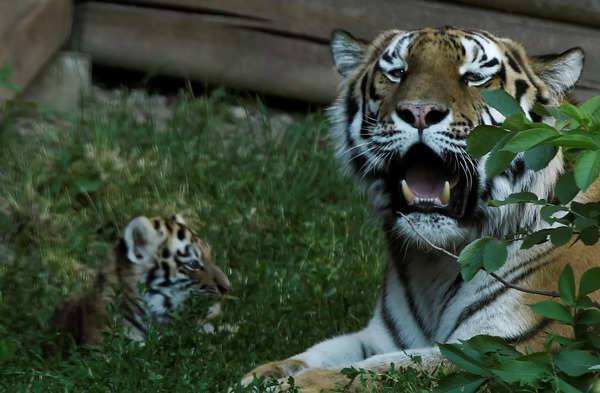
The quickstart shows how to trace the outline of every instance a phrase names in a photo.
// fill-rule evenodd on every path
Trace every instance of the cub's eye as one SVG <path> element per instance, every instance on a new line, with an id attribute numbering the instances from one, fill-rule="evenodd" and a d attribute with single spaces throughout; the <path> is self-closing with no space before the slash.
<path id="1" fill-rule="evenodd" d="M 473 86 L 477 86 L 482 84 L 489 80 L 492 76 L 488 76 L 477 73 L 470 72 L 466 72 L 462 77 L 462 80 L 468 85 Z"/>
<path id="2" fill-rule="evenodd" d="M 405 69 L 403 68 L 397 68 L 387 71 L 386 73 L 390 79 L 394 81 L 398 81 L 402 79 L 405 75 Z"/>
<path id="3" fill-rule="evenodd" d="M 185 267 L 190 270 L 203 270 L 203 266 L 198 260 L 194 260 L 185 264 Z"/>

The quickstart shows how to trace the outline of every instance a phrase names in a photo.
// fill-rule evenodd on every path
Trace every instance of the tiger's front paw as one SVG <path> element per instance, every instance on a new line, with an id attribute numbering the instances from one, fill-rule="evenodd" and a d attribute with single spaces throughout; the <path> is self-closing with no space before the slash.
<path id="1" fill-rule="evenodd" d="M 348 377 L 341 373 L 341 369 L 313 368 L 304 371 L 294 377 L 294 385 L 300 389 L 301 393 L 318 393 L 322 391 L 327 393 L 334 389 L 340 389 L 348 385 L 352 382 Z M 287 382 L 282 380 L 278 389 L 285 390 L 291 387 Z"/>
<path id="2" fill-rule="evenodd" d="M 248 386 L 255 378 L 266 377 L 270 377 L 278 379 L 294 375 L 307 368 L 307 364 L 303 361 L 296 359 L 285 359 L 285 360 L 267 363 L 256 368 L 242 378 L 241 383 L 244 386 Z"/>

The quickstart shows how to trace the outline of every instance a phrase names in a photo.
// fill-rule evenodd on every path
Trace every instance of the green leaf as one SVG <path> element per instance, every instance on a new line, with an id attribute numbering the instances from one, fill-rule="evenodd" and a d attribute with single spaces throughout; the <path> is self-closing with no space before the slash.
<path id="1" fill-rule="evenodd" d="M 567 309 L 562 305 L 554 301 L 547 300 L 534 304 L 528 305 L 533 311 L 547 318 L 559 321 L 570 324 L 574 323 L 571 315 Z"/>
<path id="2" fill-rule="evenodd" d="M 492 149 L 485 163 L 485 169 L 486 175 L 490 178 L 494 177 L 506 170 L 516 155 L 516 153 L 501 150 L 504 145 L 511 135 L 507 135 L 499 141 Z"/>
<path id="3" fill-rule="evenodd" d="M 539 200 L 536 194 L 531 192 L 527 192 L 526 191 L 522 192 L 519 192 L 510 194 L 507 199 L 508 200 L 513 203 L 516 202 L 536 202 Z"/>
<path id="4" fill-rule="evenodd" d="M 570 207 L 572 211 L 583 216 L 588 217 L 600 217 L 600 203 L 596 202 L 581 203 L 577 202 L 572 202 Z"/>
<path id="5" fill-rule="evenodd" d="M 547 236 L 552 232 L 547 229 L 538 231 L 534 232 L 525 237 L 521 245 L 521 249 L 528 249 L 537 244 L 543 243 L 547 240 Z"/>
<path id="6" fill-rule="evenodd" d="M 520 113 L 515 113 L 505 118 L 504 122 L 502 124 L 502 128 L 513 131 L 519 131 L 526 130 L 532 128 L 532 121 L 528 120 L 523 112 L 518 112 Z"/>
<path id="7" fill-rule="evenodd" d="M 555 360 L 556 366 L 562 371 L 568 375 L 574 377 L 578 377 L 590 372 L 590 367 L 600 363 L 600 358 L 597 357 L 588 352 L 575 349 L 563 348 L 559 353 Z"/>
<path id="8" fill-rule="evenodd" d="M 555 156 L 558 150 L 557 146 L 547 145 L 541 145 L 533 148 L 525 152 L 523 157 L 527 168 L 536 171 L 538 171 L 546 167 L 549 163 Z"/>
<path id="9" fill-rule="evenodd" d="M 545 128 L 535 128 L 519 132 L 512 136 L 505 145 L 502 150 L 516 153 L 528 150 L 535 147 L 540 144 L 557 137 L 561 135 L 556 130 Z"/>
<path id="10" fill-rule="evenodd" d="M 600 112 L 600 96 L 596 96 L 598 97 L 591 98 L 585 102 L 580 106 L 581 110 L 589 115 L 592 115 L 596 113 L 596 112 Z"/>
<path id="11" fill-rule="evenodd" d="M 579 108 L 571 104 L 566 103 L 559 106 L 558 109 L 561 112 L 580 123 L 583 123 L 586 119 L 586 114 Z"/>
<path id="12" fill-rule="evenodd" d="M 567 122 L 569 121 L 569 117 L 563 113 L 559 111 L 556 107 L 551 106 L 547 106 L 539 104 L 534 104 L 534 112 L 542 116 L 547 117 L 554 117 L 557 121 L 555 125 L 556 129 L 562 129 Z"/>
<path id="13" fill-rule="evenodd" d="M 557 384 L 558 390 L 562 393 L 583 393 L 582 391 L 574 387 L 567 382 L 562 379 L 557 377 Z"/>
<path id="14" fill-rule="evenodd" d="M 550 239 L 552 243 L 556 246 L 561 246 L 569 242 L 572 236 L 572 229 L 567 226 L 563 226 L 551 229 Z"/>
<path id="15" fill-rule="evenodd" d="M 565 205 L 569 202 L 576 196 L 579 191 L 579 189 L 576 184 L 574 174 L 571 172 L 567 172 L 560 176 L 555 187 L 555 192 L 561 204 Z"/>
<path id="16" fill-rule="evenodd" d="M 533 193 L 529 192 L 520 192 L 514 193 L 509 195 L 505 200 L 494 200 L 488 201 L 488 206 L 498 207 L 509 204 L 522 203 L 530 203 L 528 202 L 534 203 L 539 201 L 537 195 Z"/>
<path id="17" fill-rule="evenodd" d="M 501 174 L 508 169 L 508 168 L 516 155 L 516 153 L 514 153 L 503 151 L 498 151 L 489 156 L 489 157 L 485 164 L 485 168 L 486 176 L 489 178 L 497 176 Z"/>
<path id="18" fill-rule="evenodd" d="M 461 252 L 458 259 L 458 262 L 461 266 L 461 273 L 465 281 L 471 280 L 476 273 L 483 267 L 484 259 L 484 251 L 488 242 L 495 239 L 489 237 L 485 237 L 476 240 L 468 244 Z"/>
<path id="19" fill-rule="evenodd" d="M 593 325 L 600 324 L 600 311 L 595 309 L 589 309 L 583 310 L 578 312 L 576 316 L 576 323 L 584 325 Z"/>
<path id="20" fill-rule="evenodd" d="M 596 113 L 596 112 L 600 112 L 600 96 L 597 96 L 590 99 L 580 106 L 581 110 L 589 115 L 592 115 Z"/>
<path id="21" fill-rule="evenodd" d="M 510 383 L 519 383 L 520 385 L 535 386 L 538 381 L 543 378 L 552 374 L 546 365 L 541 365 L 534 361 L 528 360 L 513 360 L 501 364 L 497 369 L 490 370 L 496 375 L 505 382 Z"/>
<path id="22" fill-rule="evenodd" d="M 573 271 L 570 265 L 567 264 L 563 270 L 560 276 L 559 281 L 559 291 L 561 298 L 566 305 L 573 306 L 575 301 L 576 296 L 575 291 L 575 283 Z"/>
<path id="23" fill-rule="evenodd" d="M 493 126 L 480 125 L 474 128 L 469 134 L 467 138 L 467 152 L 474 158 L 480 158 L 489 152 L 499 140 L 508 135 L 507 131 L 501 128 Z"/>
<path id="24" fill-rule="evenodd" d="M 587 149 L 589 150 L 600 149 L 600 142 L 595 139 L 593 135 L 587 132 L 576 131 L 572 131 L 561 136 L 551 140 L 550 143 L 556 146 L 561 146 L 567 148 Z"/>
<path id="25" fill-rule="evenodd" d="M 594 302 L 588 297 L 590 296 L 583 295 L 579 295 L 578 297 L 577 304 L 577 308 L 580 309 L 592 308 L 595 307 Z"/>
<path id="26" fill-rule="evenodd" d="M 550 333 L 548 333 L 547 338 L 547 342 L 546 347 L 549 348 L 553 345 L 558 344 L 562 346 L 565 346 L 570 345 L 573 343 L 573 339 L 566 337 Z"/>
<path id="27" fill-rule="evenodd" d="M 550 224 L 552 224 L 558 220 L 552 216 L 560 211 L 564 211 L 565 209 L 564 207 L 555 205 L 548 205 L 543 207 L 542 207 L 540 211 L 540 215 L 544 221 Z"/>
<path id="28" fill-rule="evenodd" d="M 523 355 L 516 350 L 513 346 L 500 337 L 485 335 L 478 335 L 461 342 L 463 350 L 467 355 L 478 360 L 483 356 L 491 353 L 502 360 L 511 359 L 515 359 Z"/>
<path id="29" fill-rule="evenodd" d="M 600 289 L 600 267 L 596 267 L 586 270 L 581 277 L 580 281 L 579 292 L 578 296 L 580 297 L 585 296 L 599 289 Z"/>
<path id="30" fill-rule="evenodd" d="M 486 377 L 491 377 L 492 375 L 489 370 L 488 370 L 476 361 L 467 355 L 460 349 L 458 344 L 438 344 L 442 355 L 460 368 L 461 368 L 473 374 Z"/>
<path id="31" fill-rule="evenodd" d="M 483 100 L 488 104 L 493 107 L 506 117 L 516 113 L 522 112 L 522 108 L 516 100 L 504 90 L 483 90 L 481 93 Z"/>
<path id="32" fill-rule="evenodd" d="M 585 216 L 577 216 L 574 221 L 575 227 L 579 230 L 583 230 L 589 227 L 596 226 L 598 225 L 598 221 L 595 219 L 590 218 Z"/>
<path id="33" fill-rule="evenodd" d="M 593 333 L 587 333 L 583 335 L 584 338 L 586 343 L 597 350 L 600 350 L 600 335 L 598 335 L 596 330 L 595 334 Z"/>
<path id="34" fill-rule="evenodd" d="M 508 256 L 507 249 L 505 242 L 495 239 L 491 239 L 485 243 L 483 254 L 483 265 L 486 271 L 490 273 L 495 271 L 499 269 L 505 262 Z"/>
<path id="35" fill-rule="evenodd" d="M 600 171 L 600 151 L 583 151 L 578 157 L 574 167 L 575 181 L 577 185 L 580 189 L 585 191 L 597 178 Z"/>
<path id="36" fill-rule="evenodd" d="M 472 393 L 476 391 L 478 387 L 487 381 L 487 378 L 482 378 L 480 377 L 462 373 L 457 373 L 453 374 L 447 375 L 442 378 L 437 387 L 433 392 L 436 393 Z"/>
<path id="37" fill-rule="evenodd" d="M 534 352 L 526 355 L 521 356 L 518 360 L 524 361 L 528 361 L 533 362 L 550 370 L 552 367 L 553 358 L 552 353 L 544 352 Z"/>
<path id="38" fill-rule="evenodd" d="M 590 226 L 582 230 L 580 237 L 581 240 L 584 244 L 589 246 L 593 245 L 597 243 L 600 237 L 599 229 L 598 226 Z"/>

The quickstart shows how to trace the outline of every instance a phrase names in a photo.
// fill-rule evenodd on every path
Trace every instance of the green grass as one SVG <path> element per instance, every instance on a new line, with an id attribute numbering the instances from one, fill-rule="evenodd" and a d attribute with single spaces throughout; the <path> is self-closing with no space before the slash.
<path id="1" fill-rule="evenodd" d="M 32 110 L 4 110 L 0 125 L 0 334 L 0 390 L 10 392 L 223 392 L 247 372 L 262 363 L 290 356 L 325 338 L 359 329 L 368 321 L 376 298 L 385 257 L 381 233 L 376 223 L 370 220 L 367 205 L 337 168 L 327 136 L 327 122 L 321 113 L 310 114 L 282 130 L 271 130 L 268 109 L 250 100 L 251 106 L 262 108 L 252 122 L 234 119 L 228 108 L 248 102 L 217 89 L 210 96 L 194 97 L 189 93 L 181 93 L 165 130 L 155 124 L 151 106 L 136 114 L 126 96 L 118 106 L 88 100 L 81 112 L 67 116 Z M 199 334 L 198 321 L 204 312 L 190 305 L 179 317 L 152 333 L 143 347 L 125 340 L 117 320 L 103 347 L 61 353 L 51 350 L 53 337 L 47 322 L 57 301 L 87 285 L 126 222 L 137 215 L 168 216 L 178 211 L 212 245 L 217 263 L 230 277 L 232 287 L 221 322 L 240 327 L 236 334 Z M 420 391 L 419 377 L 414 373 L 402 382 L 408 391 Z"/>

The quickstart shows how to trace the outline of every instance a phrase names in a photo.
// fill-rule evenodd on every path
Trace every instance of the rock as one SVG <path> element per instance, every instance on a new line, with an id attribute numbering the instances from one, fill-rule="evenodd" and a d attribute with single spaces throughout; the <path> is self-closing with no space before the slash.
<path id="1" fill-rule="evenodd" d="M 89 56 L 75 52 L 59 52 L 39 74 L 24 93 L 22 97 L 25 101 L 32 101 L 43 107 L 47 107 L 58 111 L 71 112 L 79 110 L 81 106 L 81 99 L 85 94 L 89 94 L 91 86 L 91 61 Z"/>

